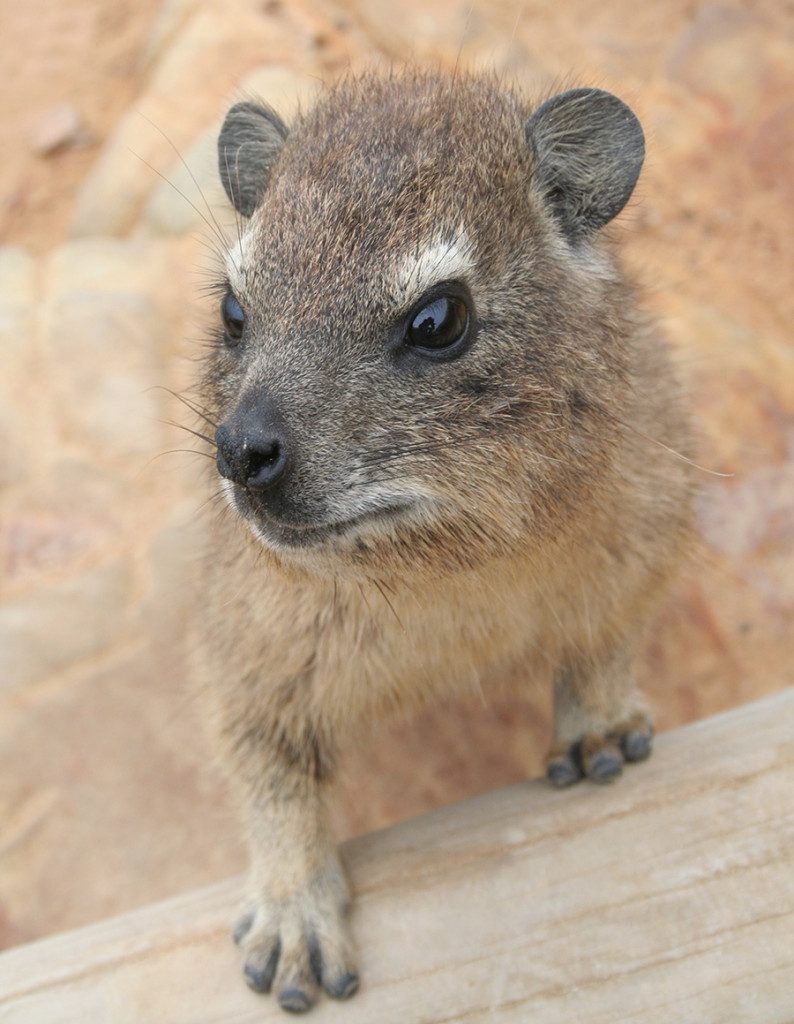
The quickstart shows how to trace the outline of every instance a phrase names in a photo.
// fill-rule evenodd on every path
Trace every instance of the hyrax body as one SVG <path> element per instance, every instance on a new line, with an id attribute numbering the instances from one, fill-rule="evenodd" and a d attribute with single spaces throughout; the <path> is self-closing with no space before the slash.
<path id="1" fill-rule="evenodd" d="M 218 518 L 206 558 L 206 610 L 199 660 L 218 742 L 245 809 L 252 854 L 250 910 L 236 930 L 251 987 L 276 992 L 284 1009 L 307 1009 L 321 985 L 334 997 L 350 996 L 359 983 L 346 923 L 347 887 L 321 808 L 338 747 L 386 716 L 454 689 L 484 688 L 510 675 L 555 675 L 555 736 L 548 769 L 551 782 L 606 781 L 650 752 L 651 727 L 631 671 L 643 627 L 687 544 L 690 485 L 687 426 L 663 344 L 636 302 L 601 229 L 620 211 L 633 189 L 645 153 L 641 128 L 624 103 L 599 90 L 574 90 L 533 108 L 488 80 L 412 73 L 382 80 L 370 75 L 335 87 L 289 131 L 273 112 L 248 102 L 231 108 L 218 141 L 221 177 L 244 222 L 227 258 L 220 333 L 203 381 L 206 418 L 217 430 L 217 462 L 235 516 Z"/>

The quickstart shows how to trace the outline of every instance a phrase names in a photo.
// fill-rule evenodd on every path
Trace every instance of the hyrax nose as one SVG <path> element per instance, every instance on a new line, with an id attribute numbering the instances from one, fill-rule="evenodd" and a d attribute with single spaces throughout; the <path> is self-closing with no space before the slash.
<path id="1" fill-rule="evenodd" d="M 254 408 L 234 415 L 217 429 L 216 434 L 218 470 L 222 476 L 251 491 L 263 491 L 275 485 L 285 472 L 288 460 L 288 449 L 285 433 L 271 420 L 258 415 Z"/>

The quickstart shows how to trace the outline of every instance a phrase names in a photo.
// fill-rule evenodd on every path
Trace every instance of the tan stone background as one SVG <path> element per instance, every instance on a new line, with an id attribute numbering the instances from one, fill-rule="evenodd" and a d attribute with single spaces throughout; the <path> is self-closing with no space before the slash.
<path id="1" fill-rule="evenodd" d="M 0 946 L 18 943 L 222 877 L 243 865 L 234 818 L 195 721 L 180 645 L 195 589 L 194 554 L 202 500 L 197 455 L 161 453 L 193 443 L 166 421 L 192 422 L 178 403 L 156 385 L 188 390 L 207 317 L 199 292 L 212 259 L 202 196 L 176 154 L 179 149 L 219 217 L 229 222 L 214 174 L 213 133 L 227 103 L 242 90 L 256 91 L 285 114 L 348 68 L 414 61 L 492 67 L 527 92 L 558 82 L 593 84 L 615 90 L 636 108 L 647 130 L 650 156 L 634 202 L 621 218 L 630 265 L 647 284 L 647 301 L 664 320 L 692 396 L 702 437 L 701 464 L 730 478 L 703 472 L 699 515 L 703 557 L 663 610 L 640 667 L 663 729 L 791 685 L 794 642 L 794 352 L 791 339 L 794 201 L 794 6 L 789 2 L 565 0 L 553 3 L 351 0 L 59 0 L 29 0 L 3 8 L 0 144 L 0 817 Z M 549 695 L 542 687 L 520 702 L 445 707 L 397 728 L 352 758 L 335 814 L 342 835 L 369 828 L 538 771 L 546 735 Z"/>

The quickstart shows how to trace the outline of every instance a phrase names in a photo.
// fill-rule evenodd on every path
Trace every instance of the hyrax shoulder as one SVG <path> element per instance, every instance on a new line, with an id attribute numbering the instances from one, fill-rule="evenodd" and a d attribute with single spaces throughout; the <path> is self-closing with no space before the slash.
<path id="1" fill-rule="evenodd" d="M 217 427 L 217 466 L 234 516 L 217 519 L 208 542 L 202 671 L 208 676 L 221 747 L 252 808 L 254 836 L 262 833 L 261 794 L 302 793 L 303 826 L 271 809 L 267 827 L 305 853 L 295 879 L 254 843 L 254 853 L 285 892 L 305 886 L 328 849 L 314 824 L 315 787 L 331 773 L 334 750 L 349 729 L 445 688 L 498 680 L 517 666 L 556 665 L 557 721 L 549 775 L 560 784 L 586 774 L 604 780 L 649 751 L 650 727 L 631 675 L 631 657 L 652 608 L 686 546 L 691 509 L 687 422 L 662 342 L 638 306 L 604 229 L 631 196 L 645 153 L 639 121 L 619 99 L 598 90 L 580 88 L 533 106 L 487 79 L 410 73 L 401 76 L 352 78 L 325 93 L 315 108 L 288 129 L 273 111 L 249 102 L 231 108 L 218 141 L 221 179 L 242 220 L 226 260 L 220 330 L 203 379 L 207 418 Z M 249 967 L 273 952 L 255 926 L 246 948 Z M 297 946 L 282 982 L 302 956 Z"/>

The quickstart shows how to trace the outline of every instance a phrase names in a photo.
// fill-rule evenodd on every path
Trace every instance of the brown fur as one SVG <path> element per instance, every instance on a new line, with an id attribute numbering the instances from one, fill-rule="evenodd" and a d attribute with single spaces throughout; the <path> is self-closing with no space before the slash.
<path id="1" fill-rule="evenodd" d="M 334 751 L 372 723 L 453 689 L 495 686 L 518 665 L 527 679 L 555 665 L 556 722 L 549 777 L 563 785 L 583 773 L 604 780 L 649 751 L 650 726 L 631 674 L 631 659 L 653 609 L 686 547 L 690 517 L 689 463 L 689 436 L 676 385 L 657 331 L 640 310 L 604 232 L 573 241 L 565 237 L 541 187 L 538 159 L 524 132 L 532 108 L 487 80 L 415 74 L 348 81 L 333 89 L 291 130 L 269 171 L 241 244 L 230 249 L 229 275 L 250 330 L 243 355 L 217 344 L 203 386 L 207 417 L 217 425 L 243 394 L 262 387 L 275 394 L 299 439 L 299 465 L 283 499 L 285 519 L 321 522 L 350 518 L 372 494 L 389 501 L 420 495 L 419 507 L 386 523 L 329 534 L 323 544 L 296 547 L 260 542 L 246 524 L 259 514 L 240 488 L 233 497 L 240 516 L 218 520 L 208 544 L 198 662 L 217 738 L 249 823 L 252 857 L 251 910 L 239 931 L 250 985 L 264 991 L 272 985 L 288 1010 L 310 1006 L 319 983 L 338 998 L 355 990 L 355 970 L 345 922 L 346 886 L 322 813 L 322 793 L 333 773 Z M 406 253 L 419 255 L 430 238 L 451 236 L 464 229 L 474 260 L 468 279 L 480 322 L 479 337 L 465 358 L 438 366 L 382 357 L 385 338 L 398 310 L 394 281 Z M 241 151 L 225 157 L 240 179 Z"/>

